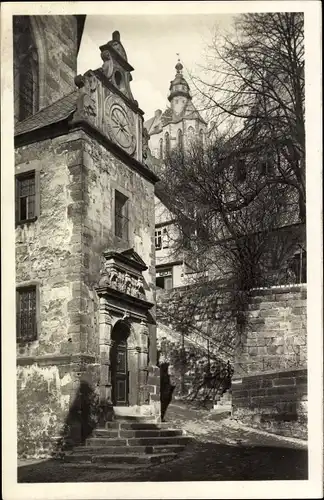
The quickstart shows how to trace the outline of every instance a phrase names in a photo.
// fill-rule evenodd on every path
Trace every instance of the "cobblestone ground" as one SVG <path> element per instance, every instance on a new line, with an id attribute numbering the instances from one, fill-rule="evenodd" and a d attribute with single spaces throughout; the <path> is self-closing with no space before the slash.
<path id="1" fill-rule="evenodd" d="M 229 419 L 218 421 L 213 420 L 210 412 L 191 410 L 178 404 L 170 406 L 167 413 L 167 420 L 171 427 L 182 427 L 193 440 L 177 459 L 164 464 L 131 471 L 127 470 L 109 471 L 80 466 L 73 468 L 58 462 L 50 460 L 38 463 L 22 464 L 18 470 L 18 482 L 63 482 L 160 481 L 187 481 L 260 480 L 303 480 L 308 478 L 307 451 L 305 444 L 297 440 L 285 439 L 243 427 Z"/>

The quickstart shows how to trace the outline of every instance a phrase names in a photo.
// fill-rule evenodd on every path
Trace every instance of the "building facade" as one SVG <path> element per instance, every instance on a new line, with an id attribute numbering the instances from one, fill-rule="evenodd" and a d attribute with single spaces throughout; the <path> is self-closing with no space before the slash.
<path id="1" fill-rule="evenodd" d="M 168 99 L 170 105 L 163 111 L 157 110 L 152 118 L 145 122 L 145 127 L 149 135 L 149 147 L 152 155 L 163 165 L 163 161 L 173 148 L 187 148 L 191 141 L 199 139 L 205 142 L 207 133 L 207 124 L 203 119 L 193 103 L 189 85 L 183 75 L 183 66 L 179 60 L 175 67 L 176 75 L 170 83 Z M 187 266 L 183 252 L 175 251 L 175 241 L 177 237 L 177 229 L 174 223 L 174 216 L 162 202 L 157 194 L 155 201 L 155 238 L 156 260 L 156 288 L 169 289 L 184 285 L 187 281 L 187 275 L 190 270 Z"/>
<path id="2" fill-rule="evenodd" d="M 20 452 L 32 448 L 51 448 L 57 436 L 70 433 L 76 441 L 83 439 L 85 421 L 72 415 L 72 408 L 79 403 L 82 415 L 86 406 L 93 417 L 105 421 L 115 414 L 150 415 L 158 420 L 160 412 L 159 379 L 156 364 L 154 207 L 154 185 L 159 178 L 143 163 L 143 114 L 130 89 L 132 67 L 129 62 L 118 32 L 114 32 L 111 41 L 100 47 L 103 64 L 99 69 L 76 76 L 76 60 L 84 23 L 84 16 L 19 16 L 14 19 L 16 234 L 17 337 L 18 437 Z"/>

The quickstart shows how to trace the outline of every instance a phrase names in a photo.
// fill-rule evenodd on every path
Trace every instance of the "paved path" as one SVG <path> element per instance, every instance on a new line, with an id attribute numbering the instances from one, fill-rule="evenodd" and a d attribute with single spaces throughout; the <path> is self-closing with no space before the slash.
<path id="1" fill-rule="evenodd" d="M 260 433 L 250 429 L 243 428 L 229 419 L 217 422 L 212 420 L 209 412 L 191 410 L 176 404 L 169 407 L 166 417 L 171 426 L 181 426 L 193 440 L 176 460 L 161 465 L 129 471 L 122 470 L 112 471 L 99 470 L 85 466 L 73 468 L 51 460 L 22 466 L 18 471 L 18 482 L 71 482 L 150 481 L 212 481 L 235 480 L 296 480 L 307 479 L 307 450 L 305 445 L 302 441 L 285 439 L 265 433 Z"/>

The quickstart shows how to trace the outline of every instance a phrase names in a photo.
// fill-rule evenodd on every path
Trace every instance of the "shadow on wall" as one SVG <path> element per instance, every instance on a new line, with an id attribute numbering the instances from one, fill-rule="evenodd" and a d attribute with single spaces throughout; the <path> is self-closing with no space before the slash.
<path id="1" fill-rule="evenodd" d="M 98 396 L 88 382 L 82 380 L 73 403 L 70 407 L 61 436 L 57 446 L 56 452 L 60 452 L 64 450 L 70 449 L 74 446 L 84 444 L 86 440 L 92 433 L 95 428 L 98 424 L 100 417 L 99 399 Z"/>

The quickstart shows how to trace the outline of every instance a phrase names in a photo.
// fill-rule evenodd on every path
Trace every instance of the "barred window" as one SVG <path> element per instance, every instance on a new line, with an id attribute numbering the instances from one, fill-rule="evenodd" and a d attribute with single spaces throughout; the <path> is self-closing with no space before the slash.
<path id="1" fill-rule="evenodd" d="M 35 176 L 35 172 L 33 171 L 26 174 L 21 174 L 16 176 L 16 222 L 19 223 L 35 219 L 36 215 L 36 193 Z"/>
<path id="2" fill-rule="evenodd" d="M 37 320 L 36 297 L 36 286 L 30 286 L 26 287 L 22 287 L 17 289 L 17 329 L 16 333 L 18 342 L 26 342 L 35 340 L 37 337 Z"/>
<path id="3" fill-rule="evenodd" d="M 116 189 L 115 194 L 115 234 L 116 236 L 125 240 L 128 240 L 128 228 L 129 224 L 128 213 L 128 198 L 118 191 Z"/>

